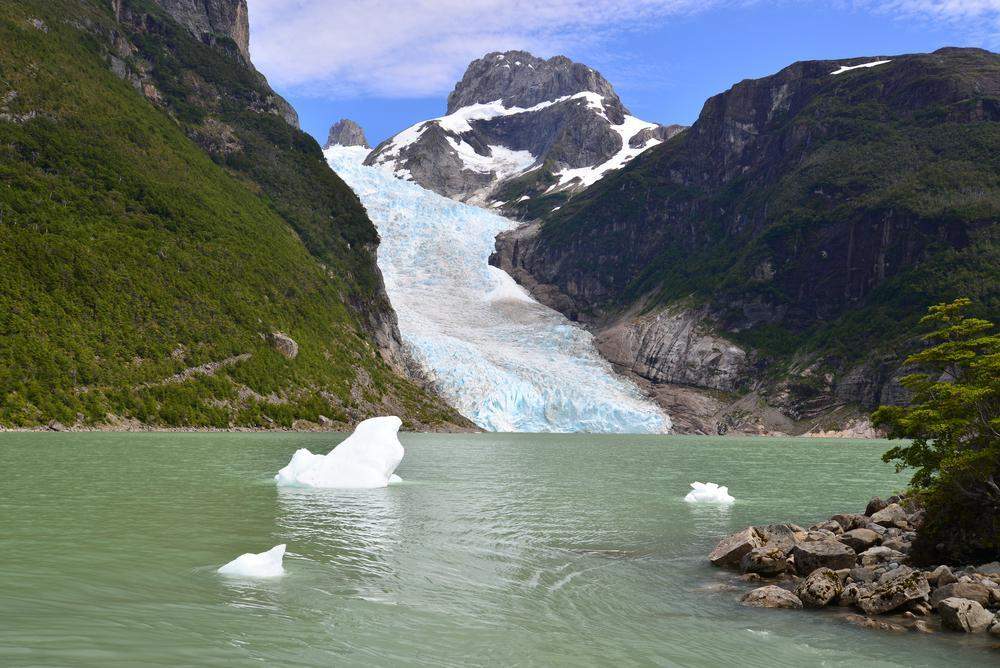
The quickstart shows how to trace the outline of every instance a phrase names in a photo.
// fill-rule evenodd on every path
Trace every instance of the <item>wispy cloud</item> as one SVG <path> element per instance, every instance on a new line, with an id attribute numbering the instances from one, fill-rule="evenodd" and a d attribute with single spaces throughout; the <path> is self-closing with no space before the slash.
<path id="1" fill-rule="evenodd" d="M 249 0 L 252 29 L 251 53 L 255 63 L 277 87 L 297 95 L 330 98 L 365 96 L 394 97 L 439 96 L 449 92 L 470 61 L 491 50 L 524 49 L 541 56 L 598 49 L 627 31 L 640 30 L 669 19 L 727 6 L 771 3 L 827 2 L 831 0 Z M 864 12 L 893 16 L 909 21 L 946 22 L 970 35 L 975 42 L 995 47 L 1000 43 L 1000 0 L 832 0 L 837 4 L 845 2 Z"/>
<path id="2" fill-rule="evenodd" d="M 627 30 L 640 29 L 651 21 L 698 12 L 722 4 L 734 4 L 741 0 L 415 0 L 249 0 L 252 29 L 252 58 L 277 86 L 302 94 L 329 97 L 368 95 L 395 97 L 438 95 L 449 91 L 470 61 L 492 50 L 525 49 L 542 57 L 606 40 Z"/>
<path id="3" fill-rule="evenodd" d="M 908 20 L 925 20 L 935 22 L 946 22 L 966 32 L 976 42 L 993 47 L 1000 46 L 1000 0 L 858 0 L 857 4 L 863 8 L 876 12 L 895 16 Z"/>

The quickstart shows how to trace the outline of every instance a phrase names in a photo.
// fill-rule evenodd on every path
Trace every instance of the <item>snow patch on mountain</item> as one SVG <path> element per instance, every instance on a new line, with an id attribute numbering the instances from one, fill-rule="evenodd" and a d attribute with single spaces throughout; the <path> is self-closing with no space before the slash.
<path id="1" fill-rule="evenodd" d="M 850 71 L 863 68 L 869 68 L 893 62 L 890 60 L 880 60 L 851 66 L 845 65 L 830 73 L 832 75 L 838 75 Z"/>

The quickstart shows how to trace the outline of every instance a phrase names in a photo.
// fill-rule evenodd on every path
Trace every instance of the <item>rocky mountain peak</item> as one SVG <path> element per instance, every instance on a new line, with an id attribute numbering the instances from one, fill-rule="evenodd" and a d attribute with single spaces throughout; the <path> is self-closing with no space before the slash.
<path id="1" fill-rule="evenodd" d="M 351 119 L 341 119 L 330 127 L 327 141 L 323 148 L 329 148 L 336 145 L 345 146 L 360 146 L 366 148 L 370 148 L 362 127 Z"/>
<path id="2" fill-rule="evenodd" d="M 472 62 L 448 98 L 447 110 L 449 114 L 461 108 L 478 103 L 483 104 L 499 100 L 507 107 L 528 108 L 540 103 L 584 92 L 596 92 L 626 113 L 611 85 L 599 72 L 583 64 L 574 62 L 562 55 L 545 60 L 524 51 L 491 52 Z"/>
<path id="3" fill-rule="evenodd" d="M 232 39 L 245 59 L 249 62 L 249 26 L 247 0 L 155 0 L 155 2 L 171 15 L 177 22 L 184 26 L 200 39 L 204 40 L 206 36 L 220 35 Z"/>

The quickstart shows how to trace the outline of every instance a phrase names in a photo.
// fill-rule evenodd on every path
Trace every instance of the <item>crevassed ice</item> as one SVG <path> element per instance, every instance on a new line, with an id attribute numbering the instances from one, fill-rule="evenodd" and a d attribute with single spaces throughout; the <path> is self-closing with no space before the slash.
<path id="1" fill-rule="evenodd" d="M 361 165 L 367 151 L 358 148 L 332 147 L 325 152 L 331 167 L 356 191 L 382 236 L 377 258 L 405 343 L 443 395 L 457 410 L 483 428 L 494 431 L 557 432 L 659 433 L 670 429 L 670 419 L 632 384 L 614 374 L 608 363 L 597 354 L 590 334 L 555 311 L 535 301 L 505 273 L 488 264 L 496 234 L 515 225 L 511 221 L 480 208 L 456 202 L 414 184 L 394 178 L 388 169 Z"/>

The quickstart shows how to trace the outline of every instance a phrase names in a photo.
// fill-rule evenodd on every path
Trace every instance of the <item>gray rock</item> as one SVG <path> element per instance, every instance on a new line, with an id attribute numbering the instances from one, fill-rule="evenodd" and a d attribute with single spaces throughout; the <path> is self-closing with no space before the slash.
<path id="1" fill-rule="evenodd" d="M 186 28 L 200 40 L 213 38 L 217 35 L 222 35 L 233 40 L 248 63 L 249 61 L 249 29 L 248 12 L 246 0 L 199 0 L 195 3 L 190 0 L 156 0 L 176 21 Z"/>
<path id="2" fill-rule="evenodd" d="M 987 631 L 994 622 L 994 615 L 987 611 L 978 602 L 961 598 L 952 597 L 941 600 L 936 606 L 941 616 L 942 624 L 945 628 L 968 633 L 979 633 Z"/>
<path id="3" fill-rule="evenodd" d="M 340 119 L 338 122 L 331 126 L 324 149 L 334 146 L 358 146 L 366 148 L 370 148 L 362 127 L 352 120 L 348 119 Z"/>
<path id="4" fill-rule="evenodd" d="M 859 566 L 851 569 L 850 572 L 850 578 L 857 582 L 861 583 L 874 582 L 876 578 L 875 568 L 870 566 Z"/>
<path id="5" fill-rule="evenodd" d="M 741 600 L 741 604 L 748 607 L 797 609 L 803 607 L 802 601 L 791 592 L 774 585 L 770 585 L 751 590 Z"/>
<path id="6" fill-rule="evenodd" d="M 774 576 L 785 572 L 787 568 L 786 555 L 785 551 L 779 547 L 774 547 L 766 545 L 754 548 L 742 557 L 740 564 L 740 570 L 745 573 L 755 573 L 765 576 Z"/>
<path id="7" fill-rule="evenodd" d="M 842 534 L 844 530 L 840 523 L 832 520 L 815 526 L 814 531 L 828 531 L 835 535 Z"/>
<path id="8" fill-rule="evenodd" d="M 864 515 L 871 517 L 871 516 L 885 508 L 889 504 L 879 497 L 875 497 L 870 500 L 865 509 Z"/>
<path id="9" fill-rule="evenodd" d="M 930 601 L 931 605 L 935 607 L 943 600 L 949 598 L 958 598 L 972 600 L 985 607 L 989 605 L 991 600 L 991 589 L 983 585 L 972 582 L 964 582 L 960 581 L 941 586 L 934 590 L 931 596 Z"/>
<path id="10" fill-rule="evenodd" d="M 770 548 L 778 548 L 782 550 L 786 556 L 790 553 L 797 541 L 795 528 L 791 525 L 785 524 L 770 524 L 772 525 L 758 526 L 754 527 L 764 542 L 764 545 Z"/>
<path id="11" fill-rule="evenodd" d="M 815 570 L 799 583 L 795 593 L 806 607 L 824 607 L 834 601 L 843 592 L 844 587 L 840 579 L 834 571 L 828 568 L 820 568 Z"/>
<path id="12" fill-rule="evenodd" d="M 936 587 L 940 587 L 957 581 L 950 568 L 945 565 L 940 565 L 927 576 L 928 581 Z"/>
<path id="13" fill-rule="evenodd" d="M 867 516 L 859 514 L 836 514 L 830 520 L 837 522 L 842 527 L 845 532 L 855 529 L 866 527 L 871 521 Z"/>
<path id="14" fill-rule="evenodd" d="M 859 563 L 864 566 L 875 566 L 892 562 L 898 562 L 906 559 L 904 554 L 886 547 L 878 546 L 864 551 L 858 555 Z"/>
<path id="15" fill-rule="evenodd" d="M 825 567 L 834 570 L 845 568 L 852 568 L 855 564 L 856 554 L 853 549 L 835 540 L 818 540 L 797 544 L 793 549 L 792 554 L 795 560 L 796 570 L 800 575 L 807 575 L 818 568 Z"/>
<path id="16" fill-rule="evenodd" d="M 319 415 L 318 418 L 319 425 L 325 428 L 330 428 L 334 426 L 334 421 L 324 415 Z"/>
<path id="17" fill-rule="evenodd" d="M 856 582 L 845 585 L 838 599 L 838 604 L 843 607 L 849 607 L 856 604 L 860 596 L 860 587 Z"/>
<path id="18" fill-rule="evenodd" d="M 874 531 L 864 528 L 856 528 L 845 532 L 837 538 L 838 540 L 858 552 L 866 550 L 876 544 L 879 540 L 879 535 Z"/>
<path id="19" fill-rule="evenodd" d="M 57 420 L 52 420 L 47 424 L 47 428 L 51 431 L 57 432 L 61 432 L 66 431 L 66 427 L 62 423 Z"/>
<path id="20" fill-rule="evenodd" d="M 709 561 L 716 566 L 738 566 L 745 555 L 755 548 L 763 544 L 761 537 L 753 527 L 748 527 L 721 540 L 709 555 Z"/>
<path id="21" fill-rule="evenodd" d="M 935 632 L 926 621 L 922 620 L 917 620 L 912 627 L 914 631 L 919 633 L 926 634 L 932 634 Z"/>
<path id="22" fill-rule="evenodd" d="M 853 614 L 845 617 L 844 620 L 848 623 L 861 628 L 896 633 L 905 633 L 906 629 L 904 626 L 885 621 L 859 615 Z"/>
<path id="23" fill-rule="evenodd" d="M 1000 575 L 1000 561 L 994 561 L 989 563 L 981 565 L 976 568 L 976 571 L 981 574 L 990 575 Z"/>
<path id="24" fill-rule="evenodd" d="M 885 574 L 876 582 L 868 584 L 861 588 L 857 605 L 867 614 L 882 614 L 898 608 L 912 601 L 921 600 L 929 594 L 930 588 L 928 583 L 922 572 L 904 566 Z"/>
<path id="25" fill-rule="evenodd" d="M 906 524 L 907 517 L 906 513 L 899 504 L 892 503 L 871 516 L 872 522 L 887 527 L 898 527 Z"/>
<path id="26" fill-rule="evenodd" d="M 907 554 L 911 548 L 911 543 L 900 536 L 887 539 L 882 542 L 882 546 L 896 551 L 903 554 Z"/>
<path id="27" fill-rule="evenodd" d="M 280 332 L 273 332 L 267 337 L 269 342 L 280 354 L 289 359 L 293 359 L 297 357 L 299 350 L 297 342 L 287 335 Z"/>

